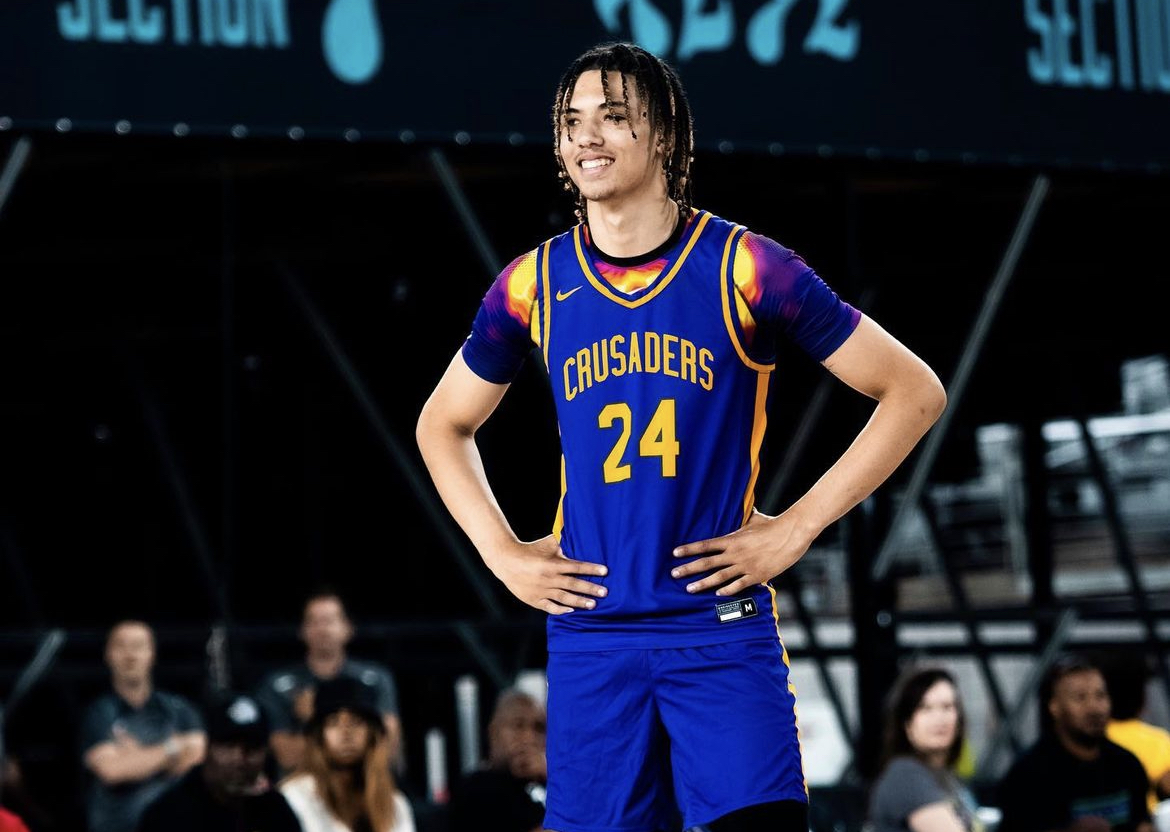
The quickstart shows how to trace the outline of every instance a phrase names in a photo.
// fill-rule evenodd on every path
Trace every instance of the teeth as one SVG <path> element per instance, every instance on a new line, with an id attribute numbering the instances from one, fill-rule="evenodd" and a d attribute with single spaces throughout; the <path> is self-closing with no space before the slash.
<path id="1" fill-rule="evenodd" d="M 590 160 L 585 160 L 581 162 L 581 167 L 587 170 L 607 166 L 613 161 L 609 159 L 592 159 Z"/>

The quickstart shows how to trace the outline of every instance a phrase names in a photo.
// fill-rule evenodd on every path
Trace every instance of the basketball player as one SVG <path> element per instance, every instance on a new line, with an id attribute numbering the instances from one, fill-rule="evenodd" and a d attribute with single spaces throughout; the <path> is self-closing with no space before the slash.
<path id="1" fill-rule="evenodd" d="M 902 461 L 942 412 L 946 395 L 932 370 L 882 328 L 838 298 L 791 249 L 691 205 L 692 116 L 683 88 L 671 67 L 633 44 L 607 44 L 584 53 L 566 70 L 552 107 L 556 157 L 582 223 L 511 262 L 485 296 L 473 329 L 420 414 L 417 436 L 426 464 L 446 505 L 495 575 L 523 602 L 548 613 L 548 781 L 546 828 L 560 832 L 654 831 L 677 819 L 714 830 L 771 829 L 807 830 L 807 802 L 786 653 L 779 636 L 775 594 L 768 581 L 795 564 L 821 532 L 878 487 Z M 878 402 L 872 416 L 848 449 L 806 494 L 776 518 L 754 512 L 753 503 L 775 347 L 778 338 L 789 338 L 846 384 Z M 473 437 L 494 410 L 533 344 L 541 349 L 552 382 L 562 445 L 562 497 L 551 536 L 530 542 L 518 541 L 493 496 Z"/>

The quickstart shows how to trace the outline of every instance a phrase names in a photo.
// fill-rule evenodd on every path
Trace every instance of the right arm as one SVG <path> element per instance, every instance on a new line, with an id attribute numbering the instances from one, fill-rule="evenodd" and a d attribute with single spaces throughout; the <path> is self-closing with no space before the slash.
<path id="1" fill-rule="evenodd" d="M 960 819 L 949 801 L 939 801 L 920 807 L 907 816 L 907 824 L 912 832 L 966 832 Z"/>
<path id="2" fill-rule="evenodd" d="M 557 539 L 552 535 L 527 543 L 520 541 L 508 523 L 490 487 L 474 435 L 499 404 L 509 385 L 487 382 L 471 370 L 458 352 L 422 410 L 415 433 L 425 464 L 446 507 L 479 552 L 488 568 L 524 603 L 554 615 L 595 607 L 594 597 L 605 597 L 605 588 L 575 575 L 604 576 L 608 570 L 602 565 L 569 560 L 561 551 Z"/>
<path id="3" fill-rule="evenodd" d="M 105 785 L 111 786 L 123 783 L 144 781 L 160 773 L 171 770 L 178 763 L 183 749 L 177 740 L 151 745 L 144 745 L 123 732 L 113 740 L 100 743 L 86 751 L 84 761 L 88 769 Z"/>

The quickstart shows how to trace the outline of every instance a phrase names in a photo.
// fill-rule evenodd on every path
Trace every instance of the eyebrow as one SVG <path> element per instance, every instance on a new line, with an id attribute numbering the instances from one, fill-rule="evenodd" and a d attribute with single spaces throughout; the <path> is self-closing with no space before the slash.
<path id="1" fill-rule="evenodd" d="M 622 101 L 612 100 L 607 100 L 607 101 L 598 105 L 597 109 L 599 110 L 603 109 L 626 108 L 626 104 Z M 571 107 L 567 107 L 564 111 L 565 114 L 579 114 L 581 110 Z"/>

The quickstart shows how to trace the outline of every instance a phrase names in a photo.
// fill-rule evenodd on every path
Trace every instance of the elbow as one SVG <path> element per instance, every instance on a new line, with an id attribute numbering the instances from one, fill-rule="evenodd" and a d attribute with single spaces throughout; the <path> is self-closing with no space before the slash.
<path id="1" fill-rule="evenodd" d="M 432 399 L 428 398 L 421 411 L 417 420 L 415 428 L 415 437 L 416 443 L 421 452 L 425 455 L 426 445 L 431 432 L 433 417 Z"/>
<path id="2" fill-rule="evenodd" d="M 96 778 L 103 786 L 110 787 L 116 786 L 125 781 L 126 778 L 122 777 L 116 768 L 107 761 L 103 761 L 99 763 L 92 763 L 88 766 L 90 770 Z"/>
<path id="3" fill-rule="evenodd" d="M 946 390 L 936 375 L 932 371 L 926 384 L 923 400 L 923 409 L 924 415 L 929 421 L 932 426 L 941 416 L 945 410 L 948 402 Z"/>
<path id="4" fill-rule="evenodd" d="M 425 459 L 429 449 L 433 444 L 440 431 L 440 409 L 436 406 L 433 394 L 427 401 L 420 412 L 415 429 L 415 439 L 419 449 Z"/>
<path id="5" fill-rule="evenodd" d="M 421 410 L 415 428 L 415 440 L 420 452 L 425 460 L 430 452 L 449 438 L 469 438 L 475 435 L 475 427 L 452 419 L 450 412 L 437 401 L 433 393 Z"/>

